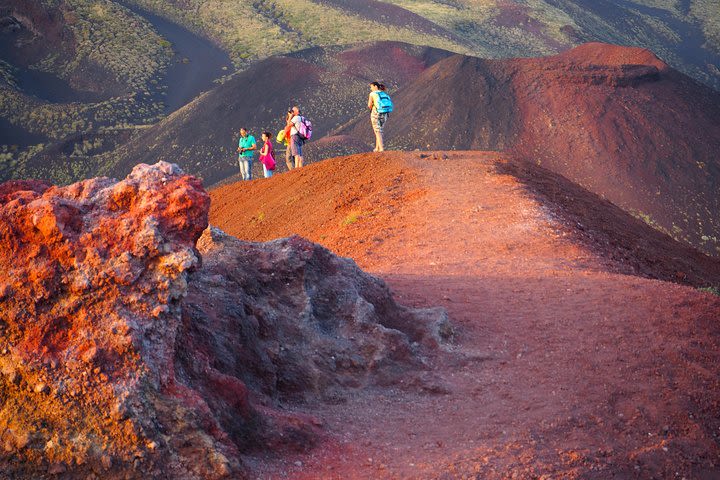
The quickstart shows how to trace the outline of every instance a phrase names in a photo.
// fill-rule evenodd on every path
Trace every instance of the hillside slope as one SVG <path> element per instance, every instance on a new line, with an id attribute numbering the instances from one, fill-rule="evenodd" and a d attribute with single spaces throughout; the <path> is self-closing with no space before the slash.
<path id="1" fill-rule="evenodd" d="M 390 148 L 507 150 L 556 172 L 602 196 L 676 237 L 716 255 L 720 252 L 720 170 L 720 93 L 703 86 L 669 67 L 647 50 L 599 44 L 587 44 L 556 56 L 535 59 L 489 60 L 458 56 L 446 59 L 426 71 L 415 82 L 395 95 L 396 109 L 385 129 Z M 334 133 L 357 138 L 373 139 L 367 119 L 365 114 Z"/>
<path id="2" fill-rule="evenodd" d="M 0 0 L 0 178 L 49 178 L 62 184 L 97 175 L 114 162 L 111 153 L 130 133 L 157 122 L 212 86 L 213 81 L 267 58 L 313 47 L 379 41 L 398 41 L 487 58 L 522 57 L 553 54 L 590 40 L 649 48 L 673 67 L 716 89 L 720 87 L 720 20 L 716 0 L 661 1 L 657 0 L 412 0 L 369 1 L 365 0 L 237 0 L 230 2 L 207 0 Z M 333 145 L 333 155 L 343 151 L 338 145 Z"/>
<path id="3" fill-rule="evenodd" d="M 246 126 L 259 142 L 261 133 L 265 129 L 275 133 L 284 126 L 284 116 L 290 106 L 298 104 L 306 111 L 314 126 L 314 138 L 319 138 L 329 131 L 353 118 L 364 109 L 369 82 L 381 78 L 395 88 L 406 85 L 425 69 L 451 53 L 445 51 L 391 42 L 379 42 L 357 46 L 310 49 L 290 55 L 267 59 L 234 76 L 223 84 L 201 96 L 163 121 L 141 133 L 111 155 L 115 163 L 109 174 L 122 176 L 138 162 L 152 162 L 163 159 L 177 163 L 187 171 L 202 177 L 207 186 L 237 173 L 236 150 L 239 127 Z M 332 153 L 344 153 L 342 145 Z M 278 158 L 285 158 L 282 151 Z"/>
<path id="4" fill-rule="evenodd" d="M 522 163 L 494 153 L 465 152 L 411 153 L 390 152 L 333 159 L 269 179 L 225 186 L 211 191 L 210 222 L 245 239 L 264 240 L 297 232 L 316 240 L 387 280 L 400 300 L 413 305 L 445 305 L 457 330 L 455 350 L 439 356 L 433 372 L 439 383 L 419 393 L 411 388 L 358 394 L 334 407 L 313 410 L 334 436 L 309 454 L 280 459 L 269 458 L 254 467 L 262 478 L 332 479 L 391 478 L 624 478 L 700 478 L 717 475 L 719 374 L 720 300 L 715 296 L 672 283 L 642 277 L 665 278 L 697 285 L 720 282 L 720 263 L 664 236 L 603 199 L 536 165 Z"/>
<path id="5" fill-rule="evenodd" d="M 51 178 L 57 182 L 68 183 L 76 179 L 94 176 L 104 161 L 102 154 L 115 148 L 137 126 L 155 122 L 213 86 L 213 81 L 227 73 L 232 64 L 227 54 L 202 37 L 164 19 L 134 7 L 131 11 L 123 3 L 109 0 L 56 0 L 50 1 L 0 0 L 0 178 Z"/>

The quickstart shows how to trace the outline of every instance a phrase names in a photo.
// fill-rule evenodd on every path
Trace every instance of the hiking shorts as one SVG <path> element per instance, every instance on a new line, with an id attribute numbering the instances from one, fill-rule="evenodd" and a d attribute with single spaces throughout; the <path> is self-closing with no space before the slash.
<path id="1" fill-rule="evenodd" d="M 296 134 L 291 136 L 291 140 L 290 147 L 292 156 L 302 156 L 302 147 L 304 142 L 300 137 Z"/>
<path id="2" fill-rule="evenodd" d="M 374 131 L 381 134 L 383 133 L 383 128 L 388 118 L 389 114 L 387 113 L 380 113 L 375 110 L 372 110 L 371 115 L 371 124 Z"/>

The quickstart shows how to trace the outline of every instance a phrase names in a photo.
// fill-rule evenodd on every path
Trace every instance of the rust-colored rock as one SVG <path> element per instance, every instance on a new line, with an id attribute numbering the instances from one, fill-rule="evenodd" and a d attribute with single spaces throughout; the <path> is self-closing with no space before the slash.
<path id="1" fill-rule="evenodd" d="M 138 165 L 125 180 L 95 179 L 57 188 L 33 181 L 0 185 L 0 395 L 0 470 L 17 479 L 60 474 L 69 478 L 85 478 L 92 473 L 107 478 L 242 478 L 244 470 L 239 455 L 270 449 L 304 449 L 313 444 L 319 433 L 318 420 L 301 414 L 280 413 L 275 404 L 341 399 L 349 389 L 404 381 L 410 375 L 406 367 L 423 368 L 423 350 L 437 347 L 451 333 L 443 310 L 412 311 L 396 305 L 382 282 L 361 272 L 353 263 L 298 237 L 263 245 L 243 243 L 207 226 L 210 199 L 198 180 L 184 174 L 174 165 L 162 162 L 152 166 Z"/>
<path id="2" fill-rule="evenodd" d="M 0 272 L 0 340 L 2 344 L 0 388 L 7 400 L 0 411 L 0 429 L 13 447 L 9 470 L 18 469 L 18 475 L 32 471 L 58 471 L 57 465 L 87 464 L 89 468 L 102 468 L 112 458 L 120 466 L 143 456 L 142 439 L 158 435 L 145 412 L 152 410 L 152 391 L 156 393 L 173 385 L 174 342 L 179 323 L 180 301 L 186 293 L 188 272 L 200 263 L 194 244 L 206 226 L 209 199 L 197 179 L 184 175 L 173 165 L 161 163 L 154 166 L 140 165 L 122 182 L 102 178 L 85 181 L 66 187 L 55 187 L 29 182 L 15 182 L 1 186 L 0 223 Z M 15 432 L 24 432 L 20 442 Z"/>

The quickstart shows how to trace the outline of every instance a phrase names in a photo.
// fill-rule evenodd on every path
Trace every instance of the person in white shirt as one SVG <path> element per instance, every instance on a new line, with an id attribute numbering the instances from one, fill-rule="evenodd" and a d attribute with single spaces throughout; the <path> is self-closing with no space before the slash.
<path id="1" fill-rule="evenodd" d="M 292 127 L 290 131 L 291 137 L 290 144 L 291 154 L 294 158 L 294 167 L 299 168 L 303 166 L 303 157 L 302 148 L 304 141 L 299 134 L 300 124 L 302 121 L 302 116 L 299 107 L 295 106 L 292 109 L 293 116 L 288 119 L 288 125 Z"/>

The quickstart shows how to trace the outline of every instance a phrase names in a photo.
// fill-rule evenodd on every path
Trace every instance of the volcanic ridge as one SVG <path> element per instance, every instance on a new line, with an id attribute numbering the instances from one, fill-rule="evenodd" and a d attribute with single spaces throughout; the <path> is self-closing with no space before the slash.
<path id="1" fill-rule="evenodd" d="M 315 126 L 314 139 L 307 147 L 307 162 L 371 150 L 373 136 L 364 107 L 368 82 L 381 78 L 390 86 L 396 107 L 385 129 L 386 147 L 399 150 L 498 150 L 541 165 L 607 199 L 651 225 L 713 256 L 720 253 L 720 161 L 715 153 L 720 150 L 720 93 L 670 68 L 648 50 L 595 43 L 586 44 L 552 57 L 490 60 L 388 42 L 367 45 L 309 50 L 260 62 L 128 142 L 115 156 L 120 160 L 108 173 L 124 177 L 136 161 L 152 162 L 158 159 L 177 162 L 188 172 L 202 177 L 208 186 L 225 180 L 237 172 L 232 149 L 232 134 L 238 118 L 243 118 L 253 133 L 268 130 L 275 133 L 282 124 L 281 116 L 289 105 L 299 102 Z M 303 73 L 295 78 L 284 74 L 290 70 Z"/>
<path id="2" fill-rule="evenodd" d="M 720 162 L 717 153 L 720 148 L 720 93 L 702 85 L 669 67 L 647 50 L 602 44 L 587 44 L 553 57 L 506 60 L 489 60 L 460 56 L 450 57 L 427 69 L 409 86 L 398 91 L 394 100 L 398 107 L 385 127 L 388 149 L 484 150 L 505 151 L 530 162 L 537 163 L 598 194 L 656 227 L 712 255 L 720 253 Z M 334 133 L 353 138 L 373 138 L 368 121 L 363 116 Z"/>
<path id="3" fill-rule="evenodd" d="M 342 403 L 313 410 L 336 437 L 307 455 L 267 460 L 256 468 L 260 478 L 580 478 L 667 478 L 677 475 L 693 478 L 717 474 L 719 377 L 720 299 L 709 291 L 720 283 L 720 262 L 664 234 L 594 193 L 541 166 L 498 153 L 442 152 L 385 152 L 330 159 L 270 179 L 232 184 L 211 190 L 210 222 L 241 239 L 262 241 L 298 233 L 354 260 L 363 268 L 386 280 L 399 300 L 416 307 L 445 306 L 452 321 L 455 341 L 451 352 L 436 354 L 431 371 L 442 382 L 419 390 L 363 391 Z"/>

